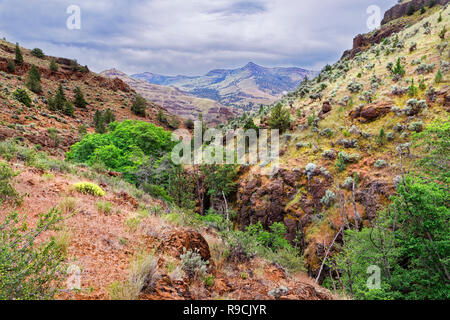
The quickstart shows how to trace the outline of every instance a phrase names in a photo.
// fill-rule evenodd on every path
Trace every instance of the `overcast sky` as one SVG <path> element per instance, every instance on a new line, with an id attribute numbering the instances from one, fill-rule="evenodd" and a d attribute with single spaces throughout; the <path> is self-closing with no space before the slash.
<path id="1" fill-rule="evenodd" d="M 368 32 L 367 21 L 368 17 L 367 8 L 372 5 L 380 6 L 382 12 L 394 5 L 397 0 L 130 0 L 126 1 L 108 0 L 0 0 L 0 36 L 29 48 L 40 47 L 46 54 L 76 59 L 82 64 L 97 72 L 114 67 L 128 73 L 151 72 L 171 75 L 182 74 L 194 75 L 203 74 L 212 69 L 240 67 L 251 61 L 264 66 L 295 66 L 318 70 L 327 63 L 334 63 L 341 56 L 343 51 L 351 47 L 355 34 Z M 69 5 L 78 5 L 81 10 L 81 30 L 69 30 L 65 23 L 70 15 L 66 12 Z"/>

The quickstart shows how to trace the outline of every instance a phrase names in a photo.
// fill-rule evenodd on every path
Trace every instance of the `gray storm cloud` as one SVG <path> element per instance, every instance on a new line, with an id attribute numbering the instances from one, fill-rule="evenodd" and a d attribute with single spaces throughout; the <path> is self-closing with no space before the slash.
<path id="1" fill-rule="evenodd" d="M 95 72 L 114 67 L 129 73 L 148 71 L 165 74 L 201 74 L 216 68 L 234 68 L 245 64 L 250 61 L 266 66 L 299 66 L 319 70 L 324 64 L 336 61 L 345 49 L 351 47 L 353 35 L 368 31 L 366 24 L 368 17 L 366 10 L 370 5 L 377 5 L 383 11 L 395 4 L 396 0 L 255 0 L 251 1 L 233 0 L 156 0 L 136 1 L 98 0 L 94 1 L 78 0 L 3 0 L 0 4 L 0 36 L 29 48 L 40 47 L 48 54 L 78 59 L 79 63 L 86 64 Z M 67 7 L 72 4 L 81 7 L 81 30 L 70 30 L 66 29 Z"/>

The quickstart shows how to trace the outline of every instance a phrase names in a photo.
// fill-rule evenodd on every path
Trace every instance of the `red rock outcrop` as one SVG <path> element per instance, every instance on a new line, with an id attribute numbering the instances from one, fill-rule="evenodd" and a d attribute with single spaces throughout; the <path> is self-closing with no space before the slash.
<path id="1" fill-rule="evenodd" d="M 409 9 L 411 5 L 416 9 L 414 10 L 419 10 L 423 6 L 428 7 L 432 1 L 430 0 L 411 0 L 411 1 L 400 3 L 396 5 L 390 9 L 386 11 L 383 19 L 381 23 L 382 25 L 386 24 L 391 21 L 399 18 L 403 16 L 407 15 Z M 434 0 L 435 4 L 446 5 L 450 0 Z"/>
<path id="2" fill-rule="evenodd" d="M 207 242 L 204 238 L 198 231 L 192 230 L 177 230 L 170 233 L 167 238 L 161 245 L 158 250 L 167 253 L 176 257 L 180 257 L 184 250 L 189 251 L 198 251 L 203 260 L 208 261 L 211 257 L 209 246 Z"/>

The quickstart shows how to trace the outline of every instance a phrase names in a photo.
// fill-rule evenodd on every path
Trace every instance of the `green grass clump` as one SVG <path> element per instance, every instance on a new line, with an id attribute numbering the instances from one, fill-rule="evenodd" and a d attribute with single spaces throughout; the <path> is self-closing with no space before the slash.
<path id="1" fill-rule="evenodd" d="M 106 215 L 110 215 L 112 211 L 112 205 L 110 202 L 104 201 L 100 201 L 96 203 L 97 209 L 100 212 Z"/>

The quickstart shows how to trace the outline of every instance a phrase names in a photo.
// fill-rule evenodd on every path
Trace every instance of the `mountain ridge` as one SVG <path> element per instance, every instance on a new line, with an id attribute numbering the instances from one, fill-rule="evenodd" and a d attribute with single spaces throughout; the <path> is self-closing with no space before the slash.
<path id="1" fill-rule="evenodd" d="M 183 75 L 171 76 L 167 76 L 149 72 L 145 72 L 131 75 L 132 78 L 146 81 L 152 84 L 171 86 L 198 97 L 212 99 L 226 106 L 250 110 L 260 104 L 269 104 L 274 102 L 278 99 L 285 93 L 296 89 L 300 82 L 306 77 L 310 78 L 315 76 L 317 72 L 297 67 L 275 67 L 269 68 L 261 66 L 253 62 L 249 62 L 245 66 L 234 69 L 227 69 L 219 68 L 208 71 L 205 75 L 199 76 L 187 76 Z"/>
<path id="2" fill-rule="evenodd" d="M 201 113 L 203 118 L 208 124 L 215 125 L 225 122 L 230 119 L 239 114 L 234 110 L 225 107 L 219 103 L 213 100 L 204 98 L 200 98 L 174 87 L 156 84 L 152 84 L 143 80 L 133 78 L 122 72 L 114 68 L 101 72 L 101 75 L 111 79 L 118 78 L 130 86 L 146 99 L 163 107 L 173 114 L 186 119 L 196 120 Z"/>

